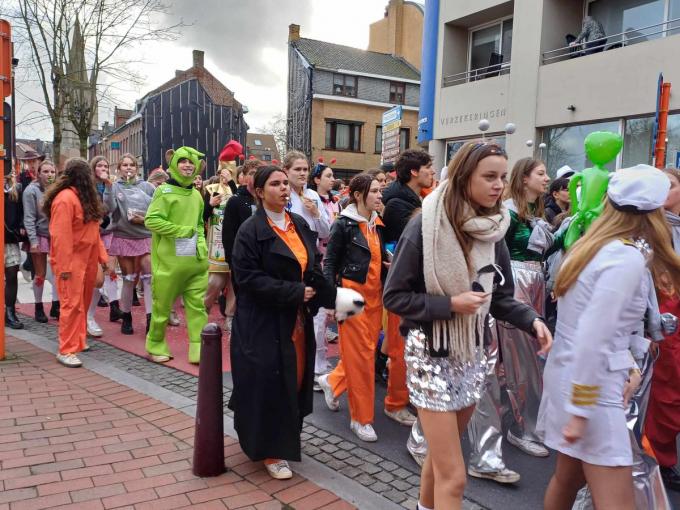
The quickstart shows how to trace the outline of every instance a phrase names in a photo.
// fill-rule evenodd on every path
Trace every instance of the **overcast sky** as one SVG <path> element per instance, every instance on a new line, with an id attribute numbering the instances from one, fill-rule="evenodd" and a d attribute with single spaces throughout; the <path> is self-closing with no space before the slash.
<path id="1" fill-rule="evenodd" d="M 159 23 L 169 25 L 180 19 L 193 25 L 183 30 L 176 41 L 151 44 L 137 50 L 147 63 L 139 66 L 146 82 L 140 87 L 123 86 L 124 91 L 118 93 L 120 108 L 132 108 L 135 100 L 173 77 L 176 69 L 186 69 L 192 66 L 192 49 L 205 50 L 205 66 L 234 93 L 237 99 L 249 108 L 246 119 L 252 131 L 270 121 L 275 114 L 286 112 L 287 54 L 288 24 L 295 23 L 301 25 L 301 36 L 363 48 L 368 46 L 369 23 L 382 19 L 388 0 L 238 0 L 168 0 L 172 12 L 167 19 L 159 19 Z M 51 126 L 48 121 L 35 126 L 17 125 L 17 136 L 21 138 L 39 138 L 51 140 Z M 17 98 L 17 118 L 18 122 L 36 110 L 36 106 L 19 94 Z M 101 109 L 99 121 L 112 120 L 112 110 Z M 38 94 L 38 89 L 24 86 L 29 95 Z"/>

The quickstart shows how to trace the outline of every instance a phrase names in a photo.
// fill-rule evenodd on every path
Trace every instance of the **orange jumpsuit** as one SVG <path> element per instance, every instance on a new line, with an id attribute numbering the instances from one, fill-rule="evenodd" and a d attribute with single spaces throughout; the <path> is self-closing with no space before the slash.
<path id="1" fill-rule="evenodd" d="M 50 261 L 55 274 L 61 305 L 59 324 L 59 354 L 76 354 L 84 349 L 86 337 L 86 315 L 93 292 L 99 264 L 106 264 L 108 256 L 99 234 L 99 221 L 84 222 L 83 209 L 75 189 L 69 188 L 60 192 L 52 201 L 49 229 L 51 241 L 50 246 Z M 70 273 L 69 279 L 65 280 L 61 278 L 62 273 Z"/>
<path id="2" fill-rule="evenodd" d="M 363 313 L 357 316 L 351 317 L 339 325 L 340 362 L 327 378 L 336 397 L 347 391 L 351 419 L 363 425 L 373 423 L 374 419 L 375 379 L 375 354 L 378 338 L 382 324 L 382 293 L 381 272 L 382 266 L 380 241 L 378 233 L 374 230 L 369 232 L 368 223 L 358 223 L 360 228 L 369 245 L 371 256 L 366 282 L 362 284 L 343 278 L 341 282 L 342 287 L 354 289 L 365 297 L 365 308 Z"/>
<path id="3" fill-rule="evenodd" d="M 385 409 L 390 412 L 394 412 L 406 407 L 409 402 L 409 398 L 408 389 L 406 383 L 406 367 L 404 355 L 405 346 L 405 342 L 399 330 L 400 321 L 400 317 L 388 311 L 387 326 L 386 330 L 387 344 L 386 354 L 389 359 L 389 372 L 387 392 L 384 402 Z"/>
<path id="4" fill-rule="evenodd" d="M 284 242 L 294 255 L 301 267 L 303 274 L 307 264 L 307 252 L 304 244 L 297 233 L 294 225 L 291 220 L 287 216 L 287 228 L 285 231 L 276 226 L 268 217 L 268 222 L 275 232 Z M 299 309 L 295 326 L 293 333 L 292 338 L 296 353 L 297 375 L 297 386 L 298 390 L 301 388 L 304 374 L 305 360 L 305 338 L 304 317 L 301 309 Z"/>

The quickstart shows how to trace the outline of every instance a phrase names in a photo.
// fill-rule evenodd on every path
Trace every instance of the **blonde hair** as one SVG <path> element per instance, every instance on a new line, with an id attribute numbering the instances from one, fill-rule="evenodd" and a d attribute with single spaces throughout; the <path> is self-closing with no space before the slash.
<path id="1" fill-rule="evenodd" d="M 8 189 L 7 193 L 11 201 L 15 202 L 19 202 L 19 191 L 18 186 L 15 175 L 12 170 L 9 174 L 5 175 L 5 184 Z"/>
<path id="2" fill-rule="evenodd" d="M 510 198 L 514 201 L 520 221 L 526 221 L 532 217 L 541 218 L 544 216 L 544 211 L 545 207 L 543 194 L 539 195 L 535 203 L 535 209 L 532 214 L 529 210 L 529 204 L 526 195 L 524 178 L 530 176 L 534 169 L 541 165 L 545 166 L 542 161 L 531 157 L 519 159 L 515 164 L 511 172 L 510 180 L 505 192 L 505 197 Z"/>
<path id="3" fill-rule="evenodd" d="M 602 247 L 614 240 L 643 237 L 653 250 L 653 258 L 650 265 L 655 282 L 662 278 L 675 288 L 680 288 L 680 258 L 673 249 L 671 232 L 665 218 L 663 208 L 644 214 L 636 214 L 616 210 L 607 199 L 602 215 L 592 225 L 583 238 L 576 242 L 569 252 L 567 257 L 559 272 L 554 289 L 554 294 L 558 297 L 564 295 L 574 284 L 580 274 Z"/>
<path id="4" fill-rule="evenodd" d="M 295 161 L 299 159 L 302 159 L 308 162 L 307 156 L 300 151 L 295 150 L 291 150 L 284 156 L 283 161 L 283 168 L 286 170 L 290 169 Z"/>

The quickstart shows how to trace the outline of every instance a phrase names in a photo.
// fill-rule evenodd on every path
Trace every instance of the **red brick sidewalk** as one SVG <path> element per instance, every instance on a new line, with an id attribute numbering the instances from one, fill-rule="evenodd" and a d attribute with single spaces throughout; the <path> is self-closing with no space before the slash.
<path id="1" fill-rule="evenodd" d="M 85 369 L 70 369 L 57 364 L 54 355 L 20 340 L 7 337 L 8 360 L 0 362 L 0 510 L 71 509 L 81 510 L 123 508 L 168 510 L 179 508 L 222 509 L 349 509 L 353 507 L 330 492 L 298 476 L 288 481 L 271 480 L 260 463 L 249 462 L 234 439 L 225 436 L 225 456 L 230 472 L 215 478 L 196 478 L 191 471 L 194 419 L 154 399 Z"/>

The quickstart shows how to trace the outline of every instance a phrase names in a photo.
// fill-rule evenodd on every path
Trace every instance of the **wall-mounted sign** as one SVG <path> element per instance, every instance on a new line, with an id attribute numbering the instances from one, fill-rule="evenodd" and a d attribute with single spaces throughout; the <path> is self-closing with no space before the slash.
<path id="1" fill-rule="evenodd" d="M 114 150 L 120 150 L 121 146 L 120 142 L 113 142 L 112 140 L 111 145 L 111 149 Z"/>
<path id="2" fill-rule="evenodd" d="M 440 122 L 441 126 L 447 126 L 453 124 L 457 124 L 474 123 L 478 122 L 482 119 L 490 120 L 505 117 L 506 115 L 506 108 L 501 108 L 499 109 L 483 111 L 484 112 L 460 113 L 461 114 L 440 117 Z"/>

